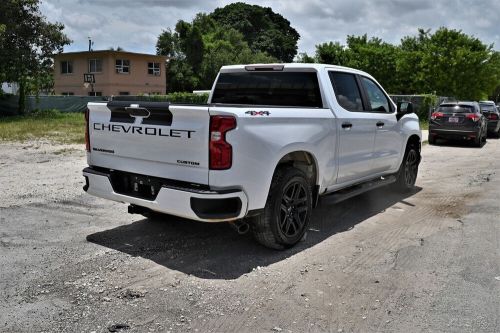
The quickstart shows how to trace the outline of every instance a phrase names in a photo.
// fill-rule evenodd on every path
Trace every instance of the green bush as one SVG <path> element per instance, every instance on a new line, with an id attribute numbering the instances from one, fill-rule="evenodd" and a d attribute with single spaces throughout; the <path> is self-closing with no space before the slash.
<path id="1" fill-rule="evenodd" d="M 438 98 L 436 95 L 430 94 L 426 94 L 424 95 L 420 95 L 423 97 L 420 105 L 417 111 L 417 114 L 421 120 L 422 119 L 428 120 L 429 112 L 430 109 L 436 107 L 438 102 Z"/>
<path id="2" fill-rule="evenodd" d="M 165 95 L 150 95 L 128 96 L 114 96 L 113 98 L 114 100 L 137 101 L 147 101 L 168 102 L 182 104 L 207 104 L 208 98 L 208 94 L 197 94 L 186 92 L 175 92 Z"/>
<path id="3" fill-rule="evenodd" d="M 172 102 L 173 103 L 178 103 L 199 104 L 206 104 L 208 100 L 208 94 L 197 94 L 185 92 L 176 92 L 166 95 L 168 101 Z"/>

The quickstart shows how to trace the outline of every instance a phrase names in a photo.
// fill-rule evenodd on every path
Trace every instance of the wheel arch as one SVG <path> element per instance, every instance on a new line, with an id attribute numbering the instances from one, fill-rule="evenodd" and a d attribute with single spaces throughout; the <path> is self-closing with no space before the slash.
<path id="1" fill-rule="evenodd" d="M 418 135 L 414 134 L 413 134 L 409 136 L 406 143 L 405 148 L 409 146 L 407 145 L 413 144 L 416 146 L 417 146 L 419 153 L 421 152 L 421 139 Z"/>
<path id="2" fill-rule="evenodd" d="M 273 176 L 277 169 L 286 165 L 291 166 L 300 170 L 305 174 L 310 183 L 312 187 L 313 201 L 313 208 L 317 205 L 319 193 L 319 173 L 318 162 L 315 156 L 312 152 L 305 150 L 295 150 L 289 152 L 285 154 L 280 158 L 276 164 L 273 172 Z"/>

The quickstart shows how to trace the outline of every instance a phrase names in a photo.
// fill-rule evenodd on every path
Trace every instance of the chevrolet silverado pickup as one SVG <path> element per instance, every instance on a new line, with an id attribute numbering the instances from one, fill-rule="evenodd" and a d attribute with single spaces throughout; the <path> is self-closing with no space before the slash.
<path id="1" fill-rule="evenodd" d="M 411 103 L 394 104 L 379 83 L 367 73 L 350 68 L 320 64 L 268 64 L 264 65 L 235 65 L 222 67 L 213 85 L 207 105 L 185 105 L 162 102 L 116 101 L 89 103 L 86 115 L 86 145 L 88 166 L 82 171 L 86 181 L 84 190 L 95 196 L 129 204 L 129 212 L 145 214 L 157 212 L 205 222 L 231 222 L 241 233 L 251 230 L 257 241 L 270 248 L 285 249 L 300 241 L 308 229 L 312 210 L 319 202 L 335 203 L 383 185 L 391 185 L 395 190 L 408 191 L 414 187 L 420 162 L 421 134 L 418 118 L 413 112 Z"/>

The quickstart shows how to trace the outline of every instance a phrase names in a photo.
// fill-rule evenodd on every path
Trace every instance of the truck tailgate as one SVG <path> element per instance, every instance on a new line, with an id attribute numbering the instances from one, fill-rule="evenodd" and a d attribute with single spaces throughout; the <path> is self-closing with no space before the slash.
<path id="1" fill-rule="evenodd" d="M 208 158 L 209 118 L 208 106 L 192 106 L 174 105 L 162 102 L 130 102 L 115 101 L 106 103 L 89 103 L 89 132 L 91 153 L 87 155 L 89 165 L 158 177 L 208 185 Z"/>

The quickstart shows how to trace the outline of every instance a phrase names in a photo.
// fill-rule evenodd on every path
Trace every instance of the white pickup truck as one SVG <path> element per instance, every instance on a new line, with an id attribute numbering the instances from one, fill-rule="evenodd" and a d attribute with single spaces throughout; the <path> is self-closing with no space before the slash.
<path id="1" fill-rule="evenodd" d="M 83 170 L 86 183 L 84 190 L 95 196 L 129 204 L 129 213 L 159 212 L 205 222 L 231 222 L 241 233 L 251 230 L 258 241 L 268 247 L 282 249 L 293 246 L 303 237 L 308 227 L 312 210 L 320 200 L 335 203 L 374 188 L 392 183 L 396 190 L 409 190 L 414 186 L 420 161 L 421 135 L 418 118 L 412 111 L 412 103 L 403 103 L 396 106 L 375 79 L 365 72 L 338 66 L 315 64 L 275 64 L 271 65 L 239 65 L 222 67 L 211 91 L 207 105 L 179 105 L 160 102 L 118 101 L 88 104 L 86 142 L 88 167 Z"/>

